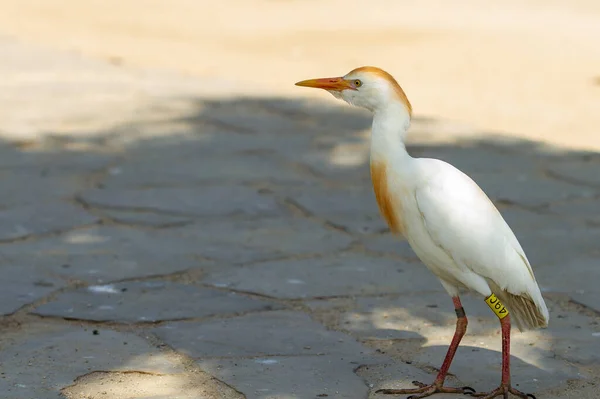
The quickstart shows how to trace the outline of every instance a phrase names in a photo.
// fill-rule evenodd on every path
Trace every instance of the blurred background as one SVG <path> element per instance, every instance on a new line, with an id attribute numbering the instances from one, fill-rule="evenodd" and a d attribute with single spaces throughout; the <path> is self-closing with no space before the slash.
<path id="1" fill-rule="evenodd" d="M 472 176 L 501 210 L 527 252 L 551 312 L 550 329 L 513 335 L 513 381 L 542 398 L 595 398 L 600 378 L 600 288 L 600 26 L 599 0 L 509 0 L 491 3 L 477 1 L 319 0 L 0 0 L 0 391 L 11 397 L 117 399 L 148 398 L 383 398 L 374 393 L 377 388 L 408 387 L 415 377 L 430 382 L 454 333 L 455 318 L 449 297 L 403 241 L 391 236 L 376 209 L 369 177 L 370 114 L 337 101 L 326 92 L 293 86 L 298 80 L 342 75 L 359 66 L 375 65 L 397 77 L 415 109 L 408 145 L 412 155 L 446 159 Z M 452 367 L 451 384 L 492 390 L 500 378 L 500 339 L 497 321 L 479 298 L 466 295 L 463 302 L 470 318 L 469 331 Z"/>
<path id="2" fill-rule="evenodd" d="M 363 64 L 380 66 L 395 75 L 408 94 L 417 115 L 433 115 L 465 123 L 480 129 L 511 134 L 573 148 L 599 148 L 600 48 L 598 44 L 600 5 L 594 0 L 561 1 L 509 0 L 497 5 L 465 0 L 451 3 L 431 0 L 415 2 L 379 0 L 370 3 L 336 0 L 321 2 L 263 0 L 214 2 L 185 0 L 109 1 L 26 0 L 3 2 L 0 23 L 3 34 L 56 49 L 73 52 L 133 68 L 149 68 L 191 75 L 202 80 L 206 87 L 222 95 L 245 94 L 255 96 L 312 96 L 322 98 L 323 94 L 295 88 L 293 83 L 306 77 L 340 75 Z"/>

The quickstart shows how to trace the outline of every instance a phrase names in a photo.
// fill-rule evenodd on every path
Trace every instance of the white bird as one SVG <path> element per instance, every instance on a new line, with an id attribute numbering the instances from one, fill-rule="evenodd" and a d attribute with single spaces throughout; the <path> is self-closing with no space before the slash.
<path id="1" fill-rule="evenodd" d="M 521 331 L 548 326 L 549 314 L 528 259 L 514 234 L 492 202 L 474 181 L 452 165 L 437 159 L 411 157 L 406 150 L 405 139 L 412 115 L 412 107 L 403 90 L 390 74 L 376 67 L 360 67 L 341 77 L 304 80 L 295 85 L 324 89 L 339 99 L 373 112 L 370 157 L 370 169 L 375 196 L 381 213 L 392 232 L 404 236 L 421 261 L 438 277 L 442 285 L 452 298 L 457 316 L 456 330 L 444 361 L 434 382 L 428 385 L 413 381 L 419 388 L 409 389 L 384 389 L 376 392 L 387 394 L 413 394 L 412 398 L 422 398 L 435 393 L 460 393 L 483 397 L 488 399 L 500 396 L 507 398 L 510 393 L 522 398 L 535 397 L 512 388 L 510 381 L 510 339 L 511 315 Z M 443 385 L 452 360 L 467 327 L 467 319 L 459 297 L 459 292 L 466 289 L 481 294 L 500 320 L 502 335 L 502 374 L 500 387 L 488 393 L 476 393 L 471 387 L 451 388 Z"/>

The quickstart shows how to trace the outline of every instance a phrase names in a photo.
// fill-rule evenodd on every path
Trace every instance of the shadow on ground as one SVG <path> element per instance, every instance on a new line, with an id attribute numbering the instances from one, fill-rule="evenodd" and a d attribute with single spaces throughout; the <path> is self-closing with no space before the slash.
<path id="1" fill-rule="evenodd" d="M 3 336 L 0 355 L 3 372 L 0 389 L 13 395 L 52 399 L 63 386 L 65 397 L 114 398 L 157 397 L 257 398 L 366 397 L 380 387 L 408 386 L 415 377 L 431 381 L 452 335 L 455 317 L 449 299 L 439 284 L 416 259 L 406 244 L 391 236 L 380 219 L 371 191 L 368 166 L 370 116 L 355 109 L 279 98 L 167 100 L 132 115 L 129 121 L 101 131 L 43 133 L 41 140 L 3 143 L 0 147 L 0 186 L 4 195 L 0 202 L 1 286 Z M 436 119 L 415 117 L 408 148 L 412 155 L 442 158 L 471 175 L 494 200 L 519 237 L 532 262 L 551 309 L 552 321 L 550 329 L 515 335 L 513 370 L 521 389 L 538 392 L 564 385 L 566 381 L 590 376 L 597 362 L 598 316 L 599 241 L 600 153 L 566 151 L 534 142 L 477 132 Z M 453 383 L 491 390 L 500 378 L 500 341 L 496 321 L 479 298 L 467 296 L 464 303 L 470 317 L 470 332 L 452 367 Z"/>

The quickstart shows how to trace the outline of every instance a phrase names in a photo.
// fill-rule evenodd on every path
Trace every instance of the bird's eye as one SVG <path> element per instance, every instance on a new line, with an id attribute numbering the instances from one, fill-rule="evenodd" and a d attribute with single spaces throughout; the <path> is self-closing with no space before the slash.
<path id="1" fill-rule="evenodd" d="M 354 83 L 355 87 L 359 87 L 363 85 L 362 84 L 361 80 L 358 80 L 358 79 L 354 81 Z"/>

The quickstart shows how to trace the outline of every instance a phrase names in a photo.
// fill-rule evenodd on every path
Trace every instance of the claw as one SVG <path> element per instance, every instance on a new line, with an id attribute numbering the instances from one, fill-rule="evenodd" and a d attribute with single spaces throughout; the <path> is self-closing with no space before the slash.
<path id="1" fill-rule="evenodd" d="M 462 387 L 463 393 L 465 395 L 469 395 L 469 396 L 475 393 L 477 391 L 471 387 L 467 386 L 463 386 L 465 387 Z"/>
<path id="2" fill-rule="evenodd" d="M 494 390 L 489 392 L 467 393 L 469 396 L 479 397 L 483 399 L 490 399 L 495 398 L 501 396 L 504 398 L 509 398 L 509 393 L 513 395 L 517 396 L 523 399 L 537 399 L 533 394 L 527 394 L 517 390 L 509 385 L 502 385 Z"/>

